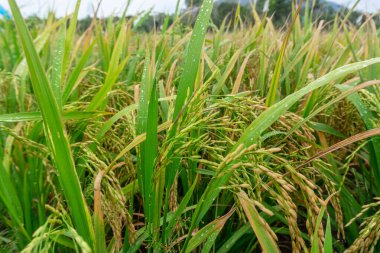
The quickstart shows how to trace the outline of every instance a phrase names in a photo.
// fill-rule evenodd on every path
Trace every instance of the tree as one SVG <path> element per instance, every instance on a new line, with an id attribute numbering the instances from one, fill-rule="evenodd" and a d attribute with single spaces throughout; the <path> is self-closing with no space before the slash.
<path id="1" fill-rule="evenodd" d="M 214 4 L 214 6 L 212 14 L 212 19 L 213 23 L 217 26 L 220 26 L 224 20 L 225 18 L 228 25 L 231 21 L 231 25 L 233 25 L 235 14 L 236 16 L 237 4 L 238 3 L 222 2 L 218 2 Z M 241 17 L 243 21 L 248 23 L 253 22 L 251 7 L 247 5 L 244 5 L 240 7 L 240 17 Z"/>
<path id="2" fill-rule="evenodd" d="M 185 1 L 187 7 L 196 6 L 200 6 L 202 4 L 203 0 L 185 0 Z"/>
<path id="3" fill-rule="evenodd" d="M 280 26 L 284 24 L 289 16 L 291 15 L 292 11 L 292 0 L 270 0 L 269 7 L 269 15 L 272 16 L 273 14 L 273 20 L 275 24 Z"/>

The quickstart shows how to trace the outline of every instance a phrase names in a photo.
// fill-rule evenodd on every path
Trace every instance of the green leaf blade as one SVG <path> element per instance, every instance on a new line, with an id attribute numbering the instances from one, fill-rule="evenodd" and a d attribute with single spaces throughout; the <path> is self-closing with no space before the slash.
<path id="1" fill-rule="evenodd" d="M 91 245 L 93 245 L 94 235 L 90 214 L 86 204 L 84 198 L 75 167 L 68 140 L 63 127 L 62 118 L 58 105 L 38 55 L 36 51 L 31 37 L 15 0 L 10 0 L 9 2 L 24 51 L 28 66 L 29 72 L 33 87 L 44 121 L 46 137 L 50 146 L 50 150 L 57 169 L 59 181 L 63 190 L 69 206 L 75 226 L 81 236 Z"/>

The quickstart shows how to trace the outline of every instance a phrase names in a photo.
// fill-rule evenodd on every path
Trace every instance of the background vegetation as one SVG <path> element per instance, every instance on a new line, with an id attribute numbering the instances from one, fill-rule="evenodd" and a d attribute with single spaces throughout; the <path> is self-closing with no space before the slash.
<path id="1" fill-rule="evenodd" d="M 315 252 L 378 252 L 380 233 L 380 87 L 380 53 L 378 16 L 365 16 L 362 23 L 352 22 L 353 11 L 338 13 L 330 20 L 315 17 L 316 4 L 293 4 L 285 25 L 277 26 L 277 19 L 270 11 L 262 13 L 254 8 L 244 9 L 239 5 L 222 20 L 212 19 L 213 0 L 204 0 L 194 24 L 188 14 L 176 12 L 173 16 L 162 16 L 162 22 L 153 29 L 144 27 L 150 16 L 149 12 L 136 17 L 111 17 L 106 20 L 93 19 L 86 25 L 77 20 L 80 0 L 73 15 L 58 20 L 52 15 L 46 20 L 24 20 L 14 0 L 10 0 L 13 20 L 0 20 L 0 252 L 7 252 Z"/>

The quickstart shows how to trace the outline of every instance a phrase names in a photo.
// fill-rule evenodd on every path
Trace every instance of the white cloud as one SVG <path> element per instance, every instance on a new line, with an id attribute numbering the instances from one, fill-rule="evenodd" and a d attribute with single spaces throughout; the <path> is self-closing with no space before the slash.
<path id="1" fill-rule="evenodd" d="M 357 8 L 359 10 L 365 11 L 369 12 L 373 12 L 378 11 L 380 10 L 380 0 L 362 0 L 358 3 Z M 329 0 L 333 2 L 334 2 L 351 7 L 355 4 L 356 0 Z"/>
<path id="2" fill-rule="evenodd" d="M 19 5 L 23 15 L 27 16 L 31 15 L 46 16 L 49 10 L 54 10 L 57 16 L 61 17 L 68 13 L 72 13 L 75 8 L 76 0 L 16 0 L 17 4 Z M 153 8 L 153 12 L 159 12 L 170 13 L 174 12 L 176 6 L 177 0 L 133 0 L 128 10 L 128 14 L 133 14 Z M 103 0 L 100 7 L 99 15 L 104 16 L 108 16 L 112 14 L 121 14 L 127 4 L 127 0 Z M 98 4 L 99 0 L 82 0 L 79 15 L 81 17 L 85 17 L 92 14 L 94 9 Z M 0 5 L 9 10 L 8 0 L 0 0 Z M 184 7 L 184 0 L 180 0 L 180 6 Z"/>

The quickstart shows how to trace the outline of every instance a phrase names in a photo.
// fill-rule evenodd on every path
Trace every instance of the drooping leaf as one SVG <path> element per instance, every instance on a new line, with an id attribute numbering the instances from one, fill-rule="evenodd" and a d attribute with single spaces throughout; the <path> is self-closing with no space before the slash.
<path id="1" fill-rule="evenodd" d="M 238 193 L 238 197 L 251 226 L 259 242 L 263 252 L 267 253 L 271 253 L 280 252 L 277 244 L 269 231 L 268 233 L 269 226 L 265 226 L 263 223 L 263 218 L 259 214 L 255 206 L 248 196 L 245 192 L 242 191 Z"/>

